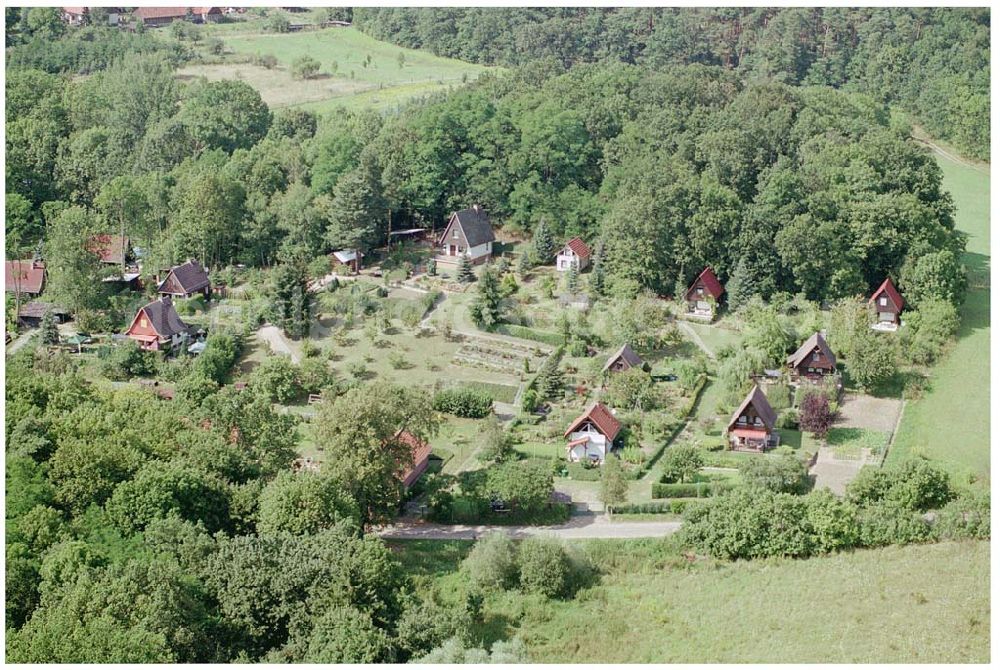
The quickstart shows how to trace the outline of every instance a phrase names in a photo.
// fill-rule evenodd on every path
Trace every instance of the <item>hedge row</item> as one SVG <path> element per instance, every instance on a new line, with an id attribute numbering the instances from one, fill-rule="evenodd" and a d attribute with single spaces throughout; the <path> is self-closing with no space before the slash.
<path id="1" fill-rule="evenodd" d="M 657 449 L 638 469 L 637 478 L 648 472 L 653 465 L 656 464 L 666 448 L 676 437 L 678 433 L 682 430 L 687 418 L 694 408 L 707 382 L 707 375 L 702 374 L 693 391 L 692 395 L 687 404 L 678 415 L 677 423 L 671 430 L 669 435 L 665 438 Z"/>
<path id="2" fill-rule="evenodd" d="M 466 418 L 481 418 L 490 414 L 492 410 L 493 400 L 489 394 L 472 389 L 464 388 L 452 388 L 439 391 L 433 396 L 432 405 L 434 410 Z"/>
<path id="3" fill-rule="evenodd" d="M 492 332 L 528 340 L 539 342 L 553 346 L 562 346 L 565 340 L 561 334 L 537 330 L 523 326 L 511 324 L 499 324 L 492 329 Z"/>
<path id="4" fill-rule="evenodd" d="M 715 482 L 683 483 L 670 483 L 654 482 L 652 486 L 652 498 L 656 499 L 673 498 L 706 498 L 721 494 L 738 486 L 736 482 L 719 481 Z"/>
<path id="5" fill-rule="evenodd" d="M 607 511 L 612 514 L 682 514 L 693 502 L 689 500 L 666 500 L 668 501 L 637 503 L 631 503 L 607 506 Z"/>

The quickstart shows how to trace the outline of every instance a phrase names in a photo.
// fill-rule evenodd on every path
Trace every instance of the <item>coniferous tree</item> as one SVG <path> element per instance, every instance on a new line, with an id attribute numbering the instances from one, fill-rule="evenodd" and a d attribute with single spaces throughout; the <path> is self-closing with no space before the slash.
<path id="1" fill-rule="evenodd" d="M 563 352 L 562 346 L 551 354 L 543 364 L 536 379 L 536 387 L 540 396 L 544 398 L 553 398 L 562 394 L 564 380 L 560 365 Z"/>
<path id="2" fill-rule="evenodd" d="M 478 327 L 489 329 L 501 321 L 502 312 L 501 308 L 502 298 L 497 272 L 491 265 L 483 271 L 478 284 L 478 295 L 476 300 L 470 308 L 470 315 Z"/>
<path id="3" fill-rule="evenodd" d="M 471 261 L 468 255 L 462 255 L 457 272 L 457 278 L 460 283 L 469 283 L 475 280 L 475 275 Z"/>
<path id="4" fill-rule="evenodd" d="M 593 296 L 603 296 L 605 288 L 605 275 L 603 259 L 603 242 L 599 242 L 595 251 L 593 263 L 589 279 L 589 287 Z"/>
<path id="5" fill-rule="evenodd" d="M 741 259 L 737 264 L 734 273 L 727 283 L 726 288 L 727 301 L 730 306 L 730 310 L 737 309 L 746 304 L 755 292 L 750 271 L 746 259 Z"/>
<path id="6" fill-rule="evenodd" d="M 43 344 L 48 345 L 58 344 L 59 340 L 59 335 L 54 315 L 51 309 L 47 309 L 43 315 L 40 326 L 40 339 Z"/>
<path id="7" fill-rule="evenodd" d="M 528 251 L 526 250 L 519 255 L 517 259 L 516 272 L 519 278 L 524 279 L 531 269 L 531 263 Z"/>
<path id="8" fill-rule="evenodd" d="M 570 267 L 566 274 L 566 288 L 568 293 L 575 294 L 579 291 L 579 271 L 577 266 L 574 262 Z"/>
<path id="9" fill-rule="evenodd" d="M 556 245 L 551 232 L 544 217 L 539 220 L 535 229 L 532 241 L 535 260 L 540 264 L 548 263 L 553 257 L 556 251 Z"/>

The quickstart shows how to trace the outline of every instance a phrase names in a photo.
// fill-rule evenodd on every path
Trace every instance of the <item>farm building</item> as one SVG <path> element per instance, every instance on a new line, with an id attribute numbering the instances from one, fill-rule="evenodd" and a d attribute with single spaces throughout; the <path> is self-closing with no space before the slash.
<path id="1" fill-rule="evenodd" d="M 733 414 L 727 428 L 727 434 L 731 449 L 736 450 L 761 452 L 778 444 L 780 437 L 775 430 L 777 416 L 760 387 L 755 385 Z"/>
<path id="2" fill-rule="evenodd" d="M 5 264 L 5 291 L 12 293 L 19 293 L 23 295 L 36 296 L 42 292 L 45 278 L 45 264 L 39 260 L 7 260 Z"/>
<path id="3" fill-rule="evenodd" d="M 109 265 L 119 265 L 124 266 L 131 255 L 131 245 L 128 236 L 105 234 L 91 236 L 88 250 L 100 256 L 100 262 Z"/>
<path id="4" fill-rule="evenodd" d="M 569 240 L 558 254 L 556 260 L 556 268 L 558 272 L 567 271 L 574 266 L 581 271 L 589 265 L 591 256 L 591 251 L 588 245 L 582 241 L 579 237 L 575 237 Z"/>
<path id="5" fill-rule="evenodd" d="M 621 424 L 608 407 L 601 402 L 593 402 L 585 412 L 572 422 L 564 433 L 564 437 L 568 438 L 567 448 L 567 459 L 574 462 L 585 460 L 603 463 L 621 429 Z"/>
<path id="6" fill-rule="evenodd" d="M 417 481 L 428 466 L 431 449 L 430 445 L 407 431 L 401 430 L 396 434 L 397 439 L 410 447 L 413 459 L 413 463 L 402 470 L 400 477 L 404 488 L 409 488 Z"/>
<path id="7" fill-rule="evenodd" d="M 36 301 L 31 301 L 20 307 L 18 314 L 19 321 L 28 326 L 36 327 L 40 325 L 45 313 L 51 310 L 54 318 L 57 323 L 64 323 L 70 320 L 70 312 L 64 308 L 46 302 Z"/>
<path id="8" fill-rule="evenodd" d="M 891 277 L 887 277 L 869 299 L 869 305 L 874 307 L 876 314 L 876 323 L 872 326 L 878 329 L 895 330 L 900 322 L 899 316 L 903 309 L 905 303 L 892 281 Z"/>
<path id="9" fill-rule="evenodd" d="M 180 344 L 190 337 L 191 328 L 181 320 L 175 309 L 169 296 L 164 295 L 158 299 L 140 308 L 126 332 L 126 336 L 138 342 L 143 349 L 154 350 L 160 350 L 172 348 Z"/>
<path id="10" fill-rule="evenodd" d="M 623 372 L 633 367 L 644 367 L 644 362 L 627 343 L 609 357 L 602 371 L 606 374 L 614 372 Z"/>
<path id="11" fill-rule="evenodd" d="M 814 381 L 836 373 L 836 358 L 820 332 L 816 332 L 811 336 L 792 354 L 787 359 L 787 364 L 793 380 L 806 379 Z"/>
<path id="12" fill-rule="evenodd" d="M 362 259 L 365 255 L 358 250 L 341 250 L 330 253 L 331 266 L 333 270 L 338 272 L 343 271 L 354 276 L 360 272 Z"/>
<path id="13" fill-rule="evenodd" d="M 166 295 L 183 298 L 189 298 L 196 294 L 202 294 L 207 300 L 211 295 L 211 284 L 207 270 L 196 261 L 189 260 L 185 263 L 174 267 L 170 270 L 165 279 L 158 284 L 157 292 L 161 295 Z"/>
<path id="14" fill-rule="evenodd" d="M 487 213 L 478 205 L 473 205 L 471 208 L 457 211 L 452 214 L 446 227 L 439 239 L 440 253 L 436 258 L 437 262 L 458 265 L 462 256 L 468 256 L 471 262 L 475 264 L 487 263 L 492 256 L 493 244 L 495 237 Z"/>
<path id="15" fill-rule="evenodd" d="M 724 292 L 723 288 L 711 267 L 705 267 L 688 289 L 685 295 L 688 314 L 703 318 L 714 318 L 715 306 L 719 301 Z"/>
<path id="16" fill-rule="evenodd" d="M 176 20 L 188 20 L 194 23 L 204 23 L 218 20 L 223 15 L 220 7 L 136 7 L 132 13 L 133 17 L 142 21 L 144 25 L 152 27 L 166 25 Z"/>
<path id="17" fill-rule="evenodd" d="M 90 7 L 61 7 L 61 17 L 63 21 L 70 25 L 76 26 L 85 25 L 90 14 Z M 117 26 L 122 16 L 123 10 L 119 7 L 109 7 L 104 8 L 107 12 L 107 21 L 106 25 Z"/>

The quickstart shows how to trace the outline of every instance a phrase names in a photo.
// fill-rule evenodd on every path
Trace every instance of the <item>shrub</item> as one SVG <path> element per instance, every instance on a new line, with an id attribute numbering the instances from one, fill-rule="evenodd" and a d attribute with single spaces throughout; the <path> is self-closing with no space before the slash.
<path id="1" fill-rule="evenodd" d="M 862 547 L 874 547 L 927 541 L 931 536 L 931 531 L 927 522 L 917 513 L 903 505 L 892 502 L 883 502 L 867 506 L 859 510 L 859 542 Z"/>
<path id="2" fill-rule="evenodd" d="M 667 449 L 663 462 L 662 470 L 663 474 L 662 481 L 667 483 L 692 481 L 704 464 L 704 459 L 700 449 L 692 445 L 679 445 Z"/>
<path id="3" fill-rule="evenodd" d="M 780 429 L 797 429 L 799 425 L 799 416 L 797 410 L 789 408 L 779 413 L 776 423 L 776 427 Z"/>
<path id="4" fill-rule="evenodd" d="M 343 489 L 342 483 L 332 477 L 310 472 L 296 473 L 283 471 L 265 487 L 260 497 L 257 529 L 262 534 L 270 534 L 285 531 L 297 534 L 313 534 L 333 526 L 340 521 L 348 521 L 356 526 L 360 517 L 355 501 Z"/>
<path id="5" fill-rule="evenodd" d="M 833 494 L 827 489 L 809 494 L 804 499 L 806 503 L 806 518 L 812 530 L 814 552 L 832 552 L 857 546 L 859 539 L 857 513 L 855 508 Z"/>
<path id="6" fill-rule="evenodd" d="M 554 489 L 551 469 L 545 462 L 529 461 L 513 461 L 503 463 L 488 469 L 484 491 L 489 499 L 501 501 L 524 512 L 532 512 L 540 510 L 548 504 Z"/>
<path id="7" fill-rule="evenodd" d="M 832 425 L 833 417 L 829 399 L 821 391 L 814 391 L 805 395 L 799 407 L 799 425 L 801 430 L 813 433 L 814 437 L 822 437 L 826 435 Z"/>
<path id="8" fill-rule="evenodd" d="M 101 368 L 103 374 L 110 379 L 116 381 L 124 381 L 136 376 L 152 374 L 156 368 L 156 356 L 154 352 L 141 349 L 138 343 L 134 340 L 128 339 L 112 349 L 110 354 L 103 362 Z"/>
<path id="9" fill-rule="evenodd" d="M 738 483 L 725 481 L 716 481 L 714 482 L 684 483 L 674 483 L 654 482 L 652 486 L 652 498 L 656 499 L 671 498 L 705 498 L 720 495 L 737 487 Z"/>
<path id="10" fill-rule="evenodd" d="M 768 384 L 766 393 L 769 403 L 776 412 L 780 412 L 791 407 L 791 391 L 788 384 L 783 382 L 769 385 Z"/>
<path id="11" fill-rule="evenodd" d="M 491 414 L 493 402 L 489 394 L 479 391 L 463 388 L 452 388 L 439 391 L 432 398 L 432 407 L 437 411 L 443 412 L 466 418 L 481 418 Z"/>
<path id="12" fill-rule="evenodd" d="M 507 589 L 515 584 L 518 572 L 515 544 L 504 532 L 493 532 L 479 538 L 462 564 L 462 570 L 468 579 L 471 589 L 487 591 Z"/>
<path id="13" fill-rule="evenodd" d="M 527 591 L 537 593 L 553 598 L 568 595 L 572 567 L 568 556 L 560 543 L 552 539 L 537 537 L 531 537 L 522 542 L 518 551 L 518 559 L 520 582 L 522 588 Z"/>
<path id="14" fill-rule="evenodd" d="M 803 493 L 808 488 L 809 482 L 806 464 L 792 454 L 778 457 L 768 457 L 749 459 L 741 469 L 741 473 L 745 482 L 749 485 L 762 487 L 771 491 L 794 494 Z"/>
<path id="15" fill-rule="evenodd" d="M 253 372 L 250 379 L 250 386 L 257 392 L 262 394 L 272 402 L 287 403 L 293 400 L 300 392 L 298 370 L 289 357 L 277 355 L 267 357 Z"/>
<path id="16" fill-rule="evenodd" d="M 914 458 L 906 461 L 894 468 L 878 468 L 871 466 L 864 467 L 856 478 L 847 486 L 847 499 L 860 506 L 886 502 L 897 504 L 909 510 L 923 510 L 940 508 L 954 496 L 947 474 L 924 459 Z"/>
<path id="17" fill-rule="evenodd" d="M 965 491 L 942 508 L 935 519 L 933 527 L 935 537 L 954 540 L 971 538 L 976 539 L 990 539 L 990 491 L 985 488 Z"/>
<path id="18" fill-rule="evenodd" d="M 608 506 L 608 512 L 614 514 L 683 514 L 689 505 L 693 504 L 692 501 L 671 499 L 673 500 L 647 502 L 645 503 L 628 503 Z"/>
<path id="19" fill-rule="evenodd" d="M 511 324 L 499 324 L 491 330 L 497 333 L 547 344 L 558 347 L 564 344 L 564 339 L 561 334 L 536 330 L 528 327 Z"/>
<path id="20" fill-rule="evenodd" d="M 196 369 L 192 369 L 190 373 L 181 378 L 175 385 L 175 392 L 178 400 L 185 402 L 192 406 L 199 406 L 203 400 L 215 392 L 218 388 L 218 384 L 213 380 L 207 377 Z"/>

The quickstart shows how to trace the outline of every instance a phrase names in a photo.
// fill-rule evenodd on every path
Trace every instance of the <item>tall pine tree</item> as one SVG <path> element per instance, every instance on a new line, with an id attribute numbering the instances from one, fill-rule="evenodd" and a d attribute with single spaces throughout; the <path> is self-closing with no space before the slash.
<path id="1" fill-rule="evenodd" d="M 471 261 L 468 255 L 462 255 L 457 271 L 457 278 L 460 283 L 469 283 L 475 280 L 475 275 Z"/>
<path id="2" fill-rule="evenodd" d="M 556 251 L 556 245 L 544 216 L 539 221 L 535 229 L 532 241 L 535 260 L 540 264 L 545 264 L 552 260 Z"/>

